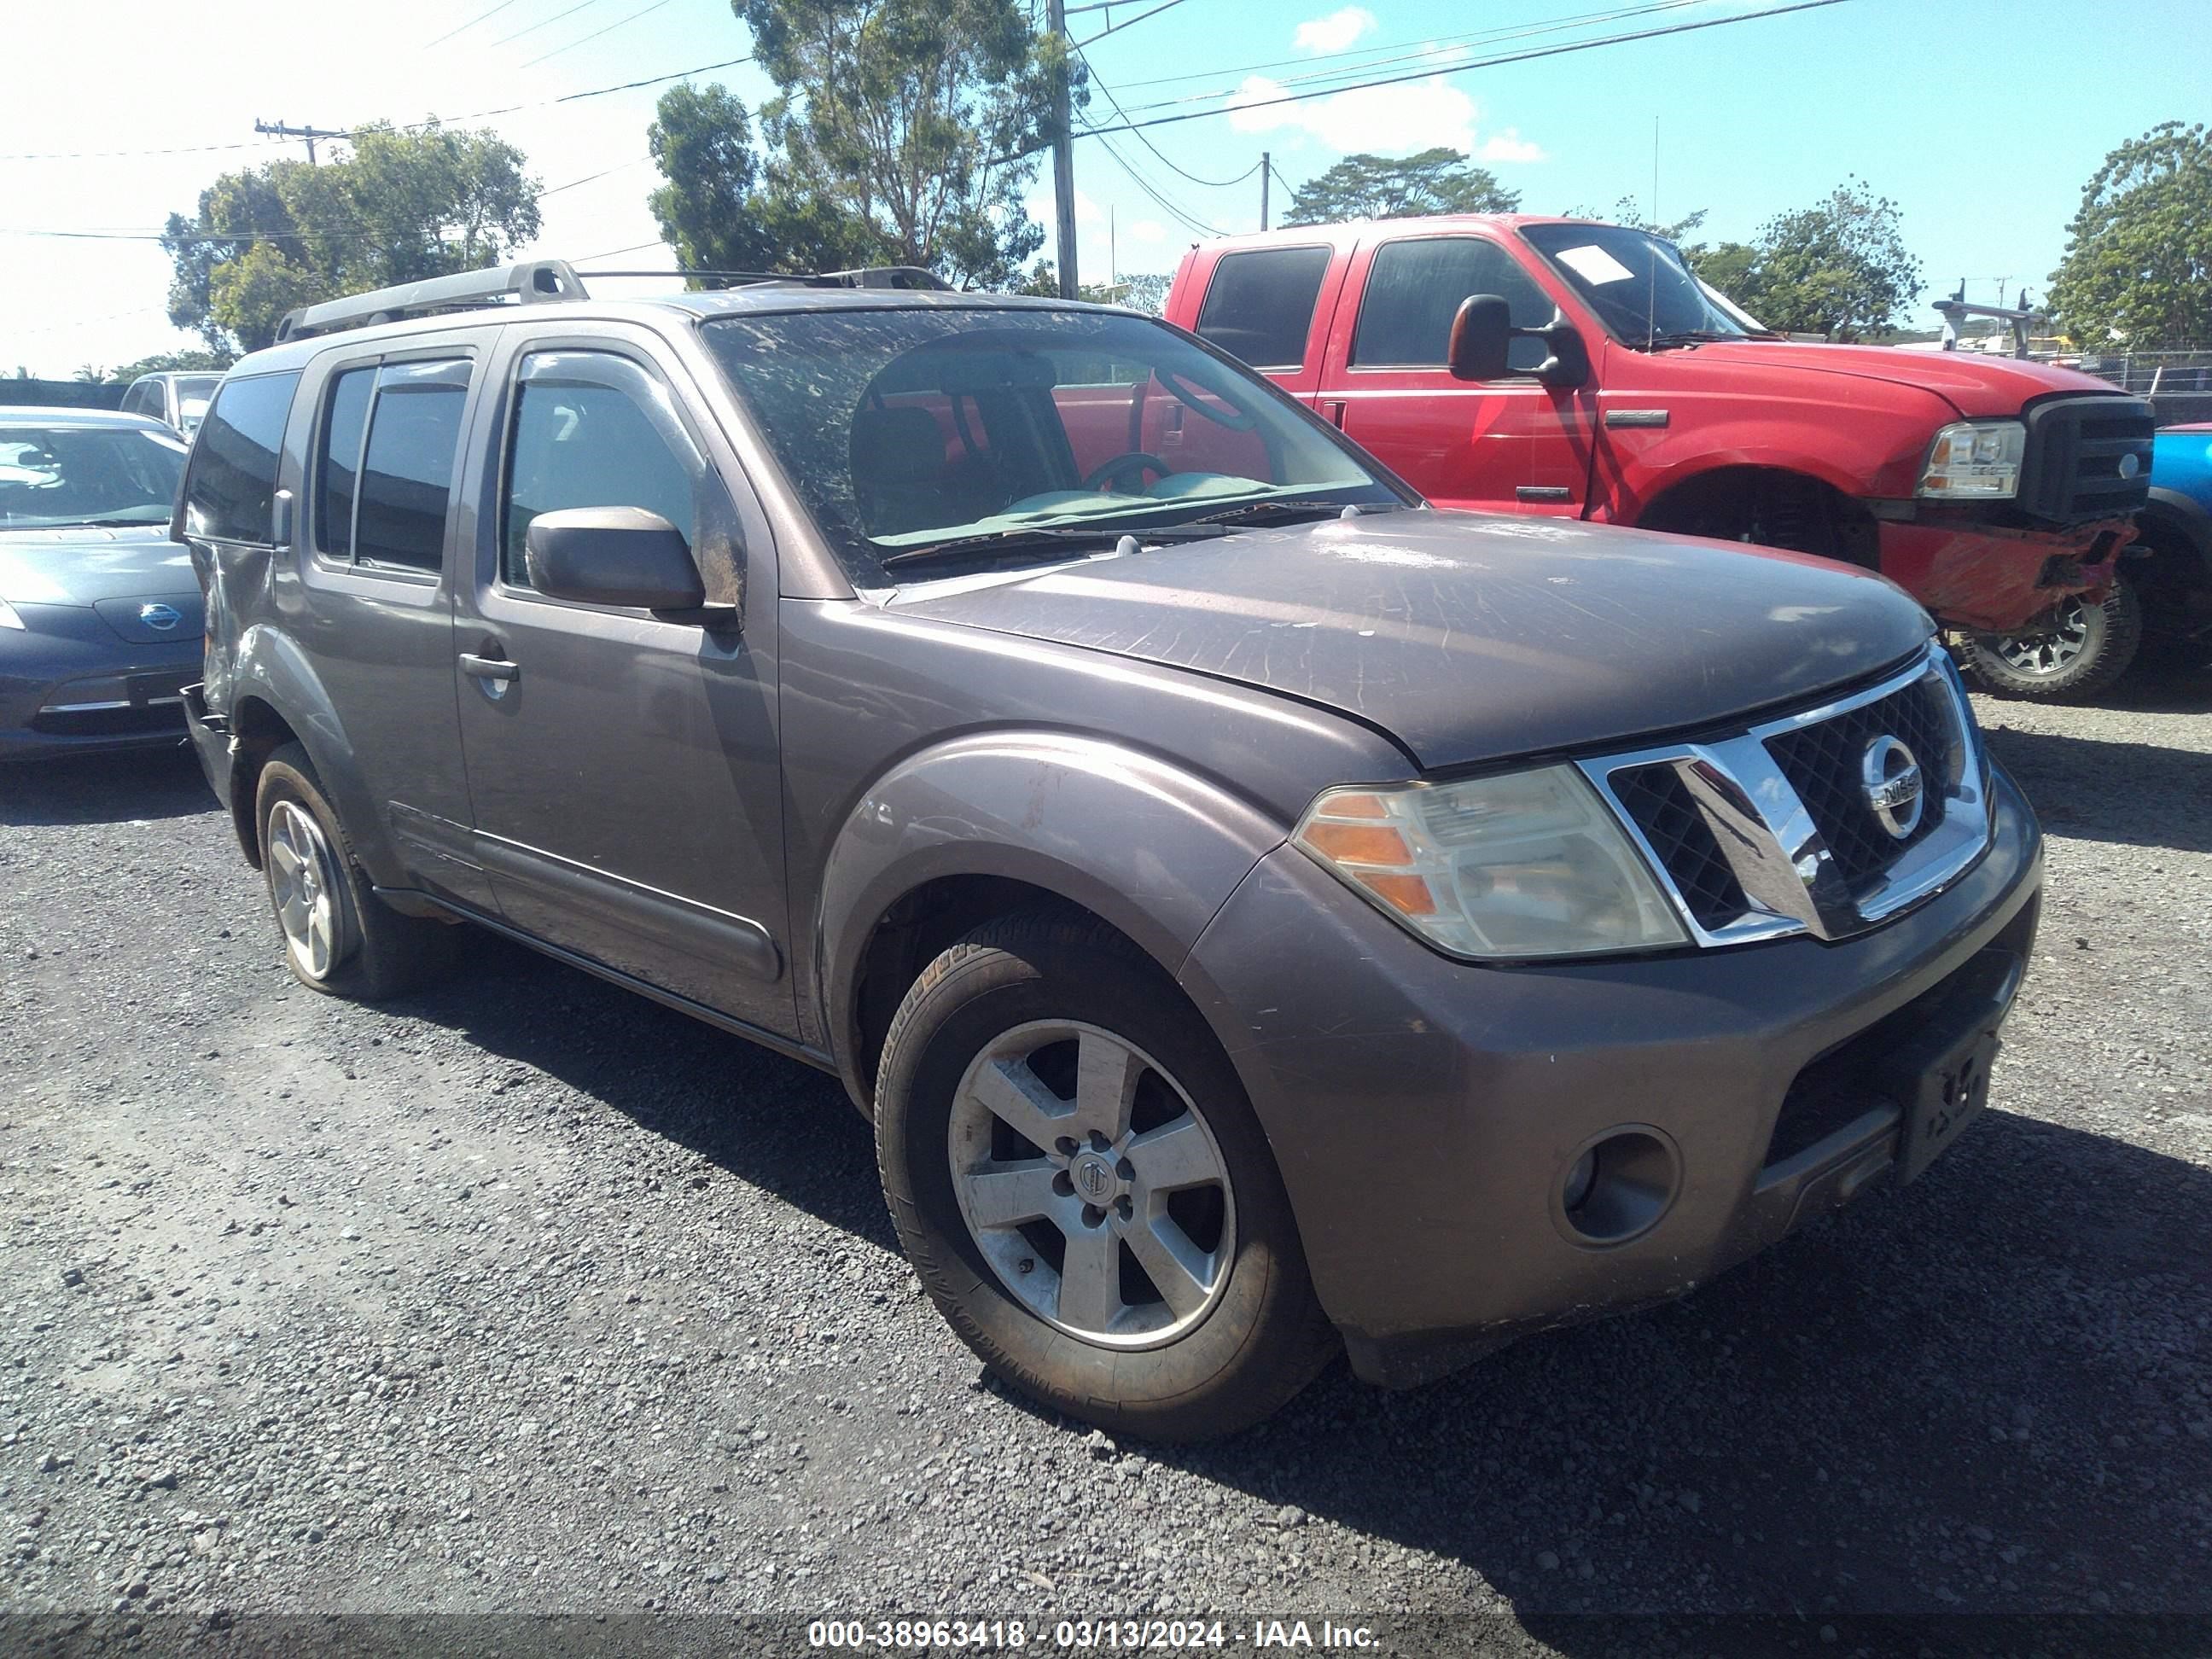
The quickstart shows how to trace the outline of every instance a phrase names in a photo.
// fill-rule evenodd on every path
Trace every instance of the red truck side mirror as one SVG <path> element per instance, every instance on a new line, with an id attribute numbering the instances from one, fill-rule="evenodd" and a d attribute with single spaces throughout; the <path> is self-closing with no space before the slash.
<path id="1" fill-rule="evenodd" d="M 1475 295 L 1463 301 L 1454 319 L 1446 356 L 1449 372 L 1457 380 L 1487 382 L 1510 378 L 1533 378 L 1551 390 L 1573 390 L 1588 382 L 1592 369 L 1586 345 L 1572 325 L 1560 318 L 1541 329 L 1516 329 L 1511 325 L 1509 301 L 1497 295 Z M 1508 362 L 1512 340 L 1523 337 L 1542 340 L 1550 356 L 1533 370 L 1514 370 Z"/>

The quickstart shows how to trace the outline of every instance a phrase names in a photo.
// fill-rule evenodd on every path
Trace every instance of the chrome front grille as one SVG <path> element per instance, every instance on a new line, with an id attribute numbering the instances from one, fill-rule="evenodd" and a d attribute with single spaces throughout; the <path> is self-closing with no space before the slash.
<path id="1" fill-rule="evenodd" d="M 1934 646 L 1909 668 L 1869 689 L 1715 741 L 1662 746 L 1582 763 L 1582 769 L 1628 824 L 1698 944 L 1719 946 L 1803 932 L 1833 939 L 1862 931 L 1936 892 L 1977 859 L 1990 840 L 1986 763 L 1956 669 Z M 1885 738 L 1902 744 L 1917 766 L 1922 790 L 1917 821 L 1893 830 L 1869 793 L 1866 757 Z"/>

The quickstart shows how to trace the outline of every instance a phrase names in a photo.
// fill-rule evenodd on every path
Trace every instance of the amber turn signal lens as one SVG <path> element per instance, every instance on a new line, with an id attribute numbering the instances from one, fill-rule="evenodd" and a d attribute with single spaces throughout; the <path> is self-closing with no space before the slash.
<path id="1" fill-rule="evenodd" d="M 1312 849 L 1340 863 L 1404 866 L 1414 860 L 1400 831 L 1392 827 L 1341 823 L 1325 820 L 1310 823 L 1303 838 Z"/>
<path id="2" fill-rule="evenodd" d="M 1370 872 L 1356 872 L 1356 879 L 1389 907 L 1407 916 L 1431 915 L 1437 912 L 1433 895 L 1425 879 L 1417 875 Z"/>

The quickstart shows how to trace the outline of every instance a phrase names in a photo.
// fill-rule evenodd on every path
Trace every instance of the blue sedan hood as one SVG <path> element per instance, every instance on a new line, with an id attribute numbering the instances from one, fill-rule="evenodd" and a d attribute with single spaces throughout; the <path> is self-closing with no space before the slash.
<path id="1" fill-rule="evenodd" d="M 95 606 L 102 600 L 162 600 L 197 619 L 200 604 L 199 588 L 185 547 L 168 540 L 167 525 L 137 526 L 0 530 L 0 599 L 13 605 Z"/>

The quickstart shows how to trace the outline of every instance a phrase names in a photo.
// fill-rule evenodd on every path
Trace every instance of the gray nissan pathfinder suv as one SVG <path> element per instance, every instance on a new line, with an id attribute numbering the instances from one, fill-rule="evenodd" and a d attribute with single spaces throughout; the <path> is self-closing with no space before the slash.
<path id="1" fill-rule="evenodd" d="M 1874 1184 L 1914 1180 L 1978 1109 L 2036 925 L 2041 854 L 2030 809 L 1990 757 L 1927 615 L 1883 579 L 1819 559 L 1575 523 L 1437 512 L 1291 398 L 1186 332 L 1118 310 L 933 289 L 915 272 L 844 273 L 615 304 L 546 262 L 312 307 L 226 377 L 194 448 L 175 523 L 206 591 L 206 678 L 185 699 L 198 752 L 266 884 L 292 971 L 319 992 L 382 998 L 437 966 L 461 921 L 496 931 L 837 1075 L 875 1127 L 880 1175 L 902 1245 L 952 1327 L 1002 1376 L 1079 1419 L 1164 1439 L 1230 1431 L 1276 1408 L 1340 1349 L 1368 1380 L 1413 1383 L 1528 1331 L 1680 1293 Z"/>

